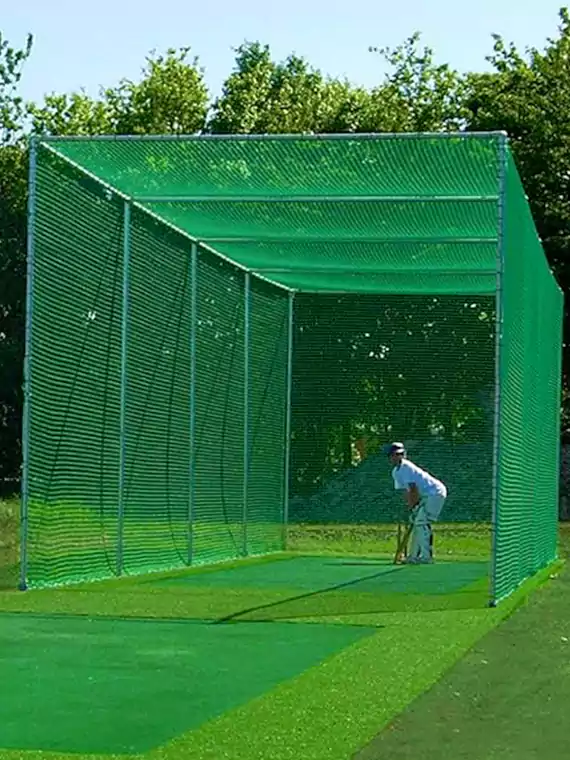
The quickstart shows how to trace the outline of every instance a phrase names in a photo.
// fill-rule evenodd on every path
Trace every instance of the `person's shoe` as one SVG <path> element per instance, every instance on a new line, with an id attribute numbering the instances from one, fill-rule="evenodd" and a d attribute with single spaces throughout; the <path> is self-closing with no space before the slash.
<path id="1" fill-rule="evenodd" d="M 416 565 L 421 564 L 421 560 L 418 558 L 410 557 L 406 557 L 402 562 L 402 564 L 411 565 Z"/>

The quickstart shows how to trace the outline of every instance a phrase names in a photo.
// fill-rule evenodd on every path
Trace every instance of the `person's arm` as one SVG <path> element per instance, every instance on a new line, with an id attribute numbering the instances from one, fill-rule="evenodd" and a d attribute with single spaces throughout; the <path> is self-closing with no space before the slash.
<path id="1" fill-rule="evenodd" d="M 410 474 L 404 464 L 400 469 L 394 471 L 394 478 L 395 488 L 402 491 L 407 504 L 410 509 L 416 507 L 420 500 L 420 497 L 418 489 L 415 483 L 409 481 Z"/>
<path id="2" fill-rule="evenodd" d="M 412 509 L 417 506 L 420 500 L 420 497 L 418 489 L 415 483 L 410 483 L 404 493 L 408 507 Z"/>

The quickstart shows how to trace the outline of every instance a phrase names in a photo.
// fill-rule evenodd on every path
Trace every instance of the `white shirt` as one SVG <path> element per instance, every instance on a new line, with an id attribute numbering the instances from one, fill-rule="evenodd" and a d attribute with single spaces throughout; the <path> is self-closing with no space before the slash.
<path id="1" fill-rule="evenodd" d="M 447 497 L 447 490 L 445 486 L 442 482 L 407 459 L 403 459 L 400 465 L 393 468 L 392 475 L 394 480 L 395 490 L 402 490 L 407 489 L 413 484 L 415 484 L 421 497 L 433 496 L 435 495 Z"/>

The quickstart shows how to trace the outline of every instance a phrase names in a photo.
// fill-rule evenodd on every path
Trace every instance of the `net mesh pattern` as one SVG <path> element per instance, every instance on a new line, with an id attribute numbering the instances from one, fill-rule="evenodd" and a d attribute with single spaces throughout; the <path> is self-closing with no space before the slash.
<path id="1" fill-rule="evenodd" d="M 297 295 L 294 351 L 292 421 L 292 520 L 302 522 L 379 524 L 404 518 L 401 495 L 395 495 L 388 463 L 381 449 L 385 440 L 404 440 L 410 459 L 446 482 L 450 495 L 442 519 L 451 522 L 491 522 L 492 480 L 495 336 L 494 299 L 489 296 L 467 299 L 455 296 L 330 296 L 320 295 Z"/>
<path id="2" fill-rule="evenodd" d="M 501 396 L 500 433 L 498 459 L 498 508 L 496 530 L 495 573 L 495 595 L 499 599 L 505 596 L 524 579 L 552 561 L 556 557 L 557 545 L 559 420 L 561 360 L 562 295 L 547 265 L 532 221 L 513 159 L 509 156 L 506 170 L 505 255 L 503 286 L 503 328 L 500 388 Z"/>
<path id="3" fill-rule="evenodd" d="M 188 530 L 185 526 L 188 514 L 190 345 L 190 243 L 135 208 L 131 217 L 128 280 L 127 347 L 125 409 L 125 478 L 124 495 L 125 507 L 124 568 L 126 572 L 141 572 L 152 568 L 171 567 L 185 561 Z"/>
<path id="4" fill-rule="evenodd" d="M 114 571 L 119 477 L 122 242 L 122 204 L 104 193 L 101 187 L 46 153 L 38 167 L 35 235 L 34 318 L 31 344 L 33 389 L 30 406 L 29 509 L 29 577 L 38 581 L 45 579 L 55 582 L 105 576 Z"/>
<path id="5" fill-rule="evenodd" d="M 512 157 L 508 154 L 505 195 L 500 183 L 501 135 L 364 136 L 96 139 L 50 139 L 39 142 L 33 215 L 34 253 L 29 343 L 30 383 L 27 389 L 28 584 L 42 585 L 181 566 L 274 551 L 283 547 L 286 493 L 292 525 L 372 525 L 396 520 L 401 513 L 379 445 L 389 439 L 404 439 L 412 459 L 445 480 L 450 492 L 443 520 L 494 527 L 494 596 L 501 599 L 555 556 L 562 297 L 547 266 Z M 287 474 L 288 355 L 294 337 L 290 466 Z M 497 251 L 504 253 L 504 275 L 497 280 Z M 291 337 L 290 297 L 295 292 Z M 131 213 L 125 227 L 125 198 Z"/>

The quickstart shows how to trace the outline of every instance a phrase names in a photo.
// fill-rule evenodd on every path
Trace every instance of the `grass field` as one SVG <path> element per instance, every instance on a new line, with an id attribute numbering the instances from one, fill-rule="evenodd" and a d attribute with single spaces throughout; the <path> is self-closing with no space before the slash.
<path id="1" fill-rule="evenodd" d="M 444 760 L 539 760 L 563 760 L 569 756 L 568 707 L 570 700 L 570 565 L 567 565 L 510 618 L 475 644 L 468 653 L 432 688 L 411 704 L 353 760 L 412 760 L 419 756 Z M 570 523 L 561 526 L 561 555 L 570 558 Z"/>
<path id="2" fill-rule="evenodd" d="M 432 567 L 396 568 L 388 561 L 393 548 L 393 530 L 385 526 L 321 528 L 291 529 L 290 544 L 296 551 L 262 559 L 21 593 L 5 587 L 0 593 L 0 681 L 12 685 L 0 691 L 0 760 L 99 760 L 113 758 L 145 760 L 298 760 L 334 760 L 427 757 L 508 758 L 505 741 L 530 710 L 534 693 L 548 675 L 556 700 L 566 693 L 558 683 L 565 653 L 563 607 L 567 600 L 566 572 L 526 599 L 553 571 L 545 570 L 495 610 L 487 607 L 488 532 L 480 527 L 442 526 L 437 548 L 442 561 Z M 9 576 L 15 569 L 14 518 L 6 507 L 0 528 Z M 469 754 L 476 739 L 475 724 L 486 732 L 481 754 Z M 492 714 L 497 714 L 501 736 L 493 734 Z M 516 739 L 517 758 L 531 758 Z M 523 673 L 526 655 L 537 665 Z"/>

